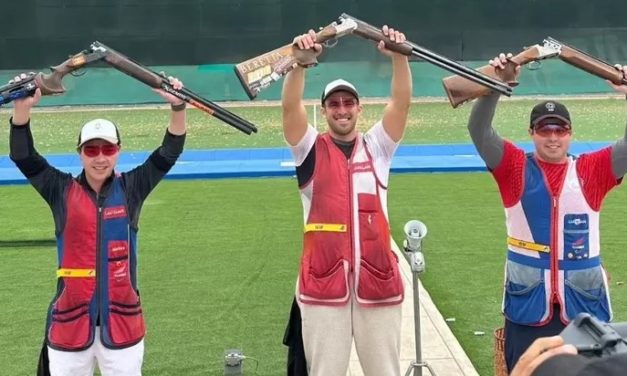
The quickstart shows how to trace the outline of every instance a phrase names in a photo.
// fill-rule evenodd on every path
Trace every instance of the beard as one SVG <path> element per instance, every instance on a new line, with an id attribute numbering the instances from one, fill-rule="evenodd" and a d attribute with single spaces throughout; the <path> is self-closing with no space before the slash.
<path id="1" fill-rule="evenodd" d="M 351 119 L 349 123 L 349 124 L 344 125 L 340 125 L 336 122 L 334 121 L 330 121 L 328 125 L 331 130 L 335 133 L 343 136 L 351 134 L 355 129 L 356 127 L 356 122 Z"/>

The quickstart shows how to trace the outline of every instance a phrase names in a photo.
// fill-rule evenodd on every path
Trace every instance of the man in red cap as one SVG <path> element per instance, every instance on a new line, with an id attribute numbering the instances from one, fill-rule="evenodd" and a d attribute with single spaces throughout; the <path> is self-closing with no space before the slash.
<path id="1" fill-rule="evenodd" d="M 472 140 L 498 185 L 506 214 L 507 244 L 504 297 L 502 309 L 505 316 L 505 359 L 510 372 L 521 355 L 536 338 L 557 335 L 578 313 L 587 312 L 604 321 L 611 320 L 612 315 L 606 274 L 601 264 L 599 220 L 602 202 L 607 193 L 620 183 L 627 170 L 627 140 L 624 136 L 614 144 L 600 150 L 575 157 L 568 153 L 572 135 L 572 126 L 570 114 L 564 105 L 555 101 L 544 101 L 535 106 L 530 114 L 529 134 L 536 148 L 529 154 L 498 135 L 491 125 L 499 95 L 495 93 L 479 99 L 473 108 L 468 126 Z M 489 62 L 498 70 L 504 68 L 508 56 L 501 54 Z M 618 93 L 627 94 L 627 86 L 610 84 Z M 616 66 L 623 76 L 627 76 L 627 67 Z"/>
<path id="2" fill-rule="evenodd" d="M 46 336 L 39 367 L 38 374 L 57 376 L 92 375 L 97 363 L 102 375 L 140 376 L 143 358 L 145 327 L 142 308 L 137 288 L 137 253 L 136 242 L 140 210 L 146 197 L 171 168 L 183 150 L 186 131 L 185 102 L 161 90 L 154 90 L 171 104 L 170 121 L 162 143 L 143 164 L 128 172 L 116 173 L 115 168 L 120 154 L 121 142 L 117 126 L 108 120 L 96 119 L 85 123 L 78 136 L 77 150 L 84 170 L 76 178 L 51 166 L 35 149 L 30 128 L 31 108 L 37 104 L 42 94 L 38 88 L 33 96 L 15 100 L 10 129 L 10 157 L 32 185 L 50 206 L 53 214 L 58 248 L 57 291 L 48 311 L 46 323 Z M 170 76 L 170 81 L 176 90 L 182 88 L 182 82 Z M 25 79 L 27 75 L 20 75 L 15 80 Z"/>
<path id="3" fill-rule="evenodd" d="M 321 96 L 321 113 L 328 125 L 327 132 L 320 133 L 308 123 L 303 98 L 306 70 L 299 66 L 285 77 L 282 96 L 284 136 L 292 151 L 296 164 L 296 173 L 304 209 L 304 231 L 303 250 L 296 294 L 302 317 L 302 336 L 307 367 L 311 376 L 346 376 L 353 339 L 366 376 L 399 375 L 401 309 L 403 286 L 397 259 L 392 251 L 387 214 L 387 184 L 392 157 L 404 133 L 412 91 L 412 80 L 407 57 L 390 51 L 382 42 L 377 45 L 381 53 L 392 59 L 391 97 L 380 120 L 363 135 L 357 129 L 357 122 L 362 109 L 355 85 L 343 80 L 335 80 L 326 85 Z M 301 49 L 313 49 L 317 56 L 323 48 L 316 40 L 315 31 L 294 38 L 294 44 Z M 382 31 L 394 43 L 402 43 L 406 40 L 403 33 L 384 26 Z"/>

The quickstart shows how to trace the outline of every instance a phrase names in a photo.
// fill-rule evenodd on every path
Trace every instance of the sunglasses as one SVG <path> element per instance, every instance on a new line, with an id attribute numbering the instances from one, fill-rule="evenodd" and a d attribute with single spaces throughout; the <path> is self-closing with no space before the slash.
<path id="1" fill-rule="evenodd" d="M 82 151 L 86 156 L 91 158 L 99 156 L 101 152 L 105 156 L 112 156 L 116 154 L 119 150 L 119 146 L 114 144 L 104 144 L 100 145 L 86 145 L 82 147 Z"/>
<path id="2" fill-rule="evenodd" d="M 571 129 L 567 123 L 557 123 L 554 121 L 552 122 L 541 122 L 534 127 L 534 133 L 542 137 L 548 137 L 554 134 L 558 137 L 563 137 L 572 133 Z"/>
<path id="3" fill-rule="evenodd" d="M 354 108 L 357 104 L 357 100 L 353 99 L 344 99 L 342 98 L 338 100 L 329 100 L 325 103 L 325 107 L 333 110 L 338 109 L 343 106 L 348 109 L 350 109 Z"/>

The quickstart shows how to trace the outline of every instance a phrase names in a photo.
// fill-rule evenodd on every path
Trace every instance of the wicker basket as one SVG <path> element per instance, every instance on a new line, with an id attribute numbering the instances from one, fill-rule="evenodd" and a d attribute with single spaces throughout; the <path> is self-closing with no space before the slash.
<path id="1" fill-rule="evenodd" d="M 506 376 L 508 375 L 504 352 L 504 343 L 505 339 L 504 334 L 504 328 L 500 327 L 494 331 L 494 376 Z"/>

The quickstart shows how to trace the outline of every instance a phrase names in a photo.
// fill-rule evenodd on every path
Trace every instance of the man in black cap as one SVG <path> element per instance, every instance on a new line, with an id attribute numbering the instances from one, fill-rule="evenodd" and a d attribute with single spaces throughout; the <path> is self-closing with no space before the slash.
<path id="1" fill-rule="evenodd" d="M 285 77 L 282 96 L 284 136 L 292 151 L 296 164 L 296 173 L 304 209 L 304 238 L 300 272 L 296 290 L 296 299 L 302 315 L 302 336 L 309 375 L 315 376 L 345 376 L 347 371 L 353 339 L 365 375 L 400 376 L 400 333 L 403 286 L 397 259 L 392 252 L 387 214 L 387 184 L 392 157 L 403 135 L 410 105 L 412 81 L 407 57 L 390 51 L 382 41 L 378 46 L 380 52 L 392 61 L 391 97 L 380 120 L 363 135 L 355 127 L 362 109 L 355 86 L 344 80 L 335 80 L 326 85 L 321 96 L 321 112 L 328 124 L 327 132 L 320 133 L 308 123 L 303 98 L 306 70 L 299 66 Z M 298 49 L 314 51 L 317 56 L 323 47 L 316 42 L 314 30 L 293 39 Z M 394 43 L 402 43 L 406 40 L 403 33 L 384 26 L 382 31 Z"/>
<path id="2" fill-rule="evenodd" d="M 506 213 L 507 243 L 507 254 L 504 295 L 502 308 L 505 318 L 505 357 L 510 372 L 521 355 L 536 338 L 557 335 L 577 313 L 588 312 L 603 321 L 611 321 L 612 314 L 606 274 L 601 265 L 599 223 L 601 204 L 607 193 L 620 183 L 627 170 L 627 138 L 623 137 L 614 144 L 595 152 L 583 154 L 576 158 L 568 153 L 572 135 L 572 124 L 569 112 L 563 104 L 555 101 L 545 101 L 536 105 L 531 112 L 528 132 L 535 146 L 534 152 L 528 153 L 498 135 L 491 125 L 499 95 L 494 93 L 479 99 L 473 108 L 468 126 L 474 144 L 497 183 Z M 489 62 L 498 70 L 504 68 L 508 56 L 502 54 Z M 618 93 L 627 94 L 627 86 L 611 84 Z M 623 76 L 627 76 L 627 67 L 616 66 Z"/>

